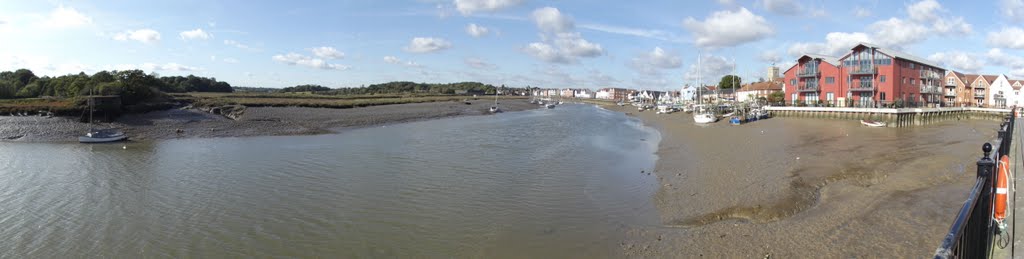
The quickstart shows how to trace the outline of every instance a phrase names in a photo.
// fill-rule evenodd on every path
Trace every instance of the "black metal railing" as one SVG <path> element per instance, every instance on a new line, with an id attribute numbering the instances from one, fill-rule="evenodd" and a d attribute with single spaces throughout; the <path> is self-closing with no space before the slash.
<path id="1" fill-rule="evenodd" d="M 996 226 L 992 219 L 992 198 L 996 176 L 992 173 L 997 171 L 1001 165 L 996 162 L 1003 154 L 1009 154 L 1015 118 L 1011 108 L 1011 114 L 1006 117 L 998 130 L 995 148 L 989 143 L 985 143 L 982 148 L 984 155 L 977 163 L 977 176 L 976 181 L 968 197 L 953 223 L 951 228 L 940 246 L 936 251 L 935 258 L 987 258 L 991 255 L 992 241 L 995 234 Z"/>

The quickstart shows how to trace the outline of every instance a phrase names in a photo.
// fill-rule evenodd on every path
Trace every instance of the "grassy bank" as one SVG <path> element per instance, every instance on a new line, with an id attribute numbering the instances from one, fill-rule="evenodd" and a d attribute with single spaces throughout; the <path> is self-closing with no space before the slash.
<path id="1" fill-rule="evenodd" d="M 76 115 L 82 112 L 81 108 L 75 105 L 75 99 L 38 98 L 24 98 L 20 99 L 4 99 L 0 100 L 0 115 L 17 114 L 21 113 L 36 114 L 40 111 L 52 112 L 59 115 Z"/>
<path id="2" fill-rule="evenodd" d="M 487 96 L 480 96 L 475 98 L 471 96 L 435 95 L 322 95 L 299 93 L 189 93 L 185 94 L 174 94 L 175 99 L 185 102 L 190 102 L 199 107 L 207 107 L 229 105 L 242 105 L 252 107 L 302 107 L 325 108 L 346 108 L 363 107 L 383 105 L 415 103 L 457 101 L 468 100 L 488 100 Z M 505 99 L 512 98 L 521 99 L 526 97 L 501 96 Z"/>

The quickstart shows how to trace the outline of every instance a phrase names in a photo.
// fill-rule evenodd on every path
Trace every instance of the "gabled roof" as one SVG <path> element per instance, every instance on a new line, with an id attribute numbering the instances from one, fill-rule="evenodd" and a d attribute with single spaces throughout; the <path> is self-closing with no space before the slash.
<path id="1" fill-rule="evenodd" d="M 770 90 L 782 90 L 782 84 L 779 82 L 765 81 L 767 82 L 758 82 L 744 85 L 738 90 L 742 92 L 745 91 Z"/>
<path id="2" fill-rule="evenodd" d="M 804 55 L 797 59 L 797 60 L 801 59 L 805 56 L 814 59 L 819 59 L 826 62 L 838 67 L 840 63 L 839 64 L 839 59 L 836 57 L 829 56 L 817 54 L 804 54 Z"/>
<path id="3" fill-rule="evenodd" d="M 983 75 L 984 80 L 990 85 L 1000 76 L 997 75 Z"/>
<path id="4" fill-rule="evenodd" d="M 868 43 L 862 42 L 852 48 L 854 49 L 860 46 L 863 46 L 876 49 L 881 52 L 885 53 L 894 57 L 912 61 L 937 68 L 941 68 L 943 67 L 930 61 L 929 60 L 912 55 L 902 52 Z M 849 53 L 843 56 L 849 56 Z"/>
<path id="5" fill-rule="evenodd" d="M 980 76 L 981 75 L 970 74 L 966 74 L 964 77 L 965 81 L 964 82 L 967 86 L 973 85 L 974 81 L 976 81 Z"/>
<path id="6" fill-rule="evenodd" d="M 947 76 L 950 75 L 951 75 L 963 84 L 967 86 L 968 82 L 966 78 L 966 75 L 962 73 L 957 71 L 950 70 L 947 72 Z"/>

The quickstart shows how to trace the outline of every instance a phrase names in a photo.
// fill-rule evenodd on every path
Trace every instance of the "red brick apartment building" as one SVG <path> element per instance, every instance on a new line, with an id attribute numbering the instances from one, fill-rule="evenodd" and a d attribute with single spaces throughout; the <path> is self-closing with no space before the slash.
<path id="1" fill-rule="evenodd" d="M 890 106 L 894 104 L 909 106 L 939 105 L 943 100 L 943 92 L 941 86 L 945 70 L 930 61 L 897 51 L 865 43 L 860 43 L 844 56 L 838 58 L 820 55 L 807 54 L 798 58 L 797 64 L 785 71 L 784 76 L 786 102 L 793 105 L 873 107 Z"/>

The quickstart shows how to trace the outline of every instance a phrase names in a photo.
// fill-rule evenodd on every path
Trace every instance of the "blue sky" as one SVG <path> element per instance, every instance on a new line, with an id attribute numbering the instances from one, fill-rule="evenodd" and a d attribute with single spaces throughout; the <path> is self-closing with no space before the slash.
<path id="1" fill-rule="evenodd" d="M 766 67 L 775 62 L 785 70 L 801 52 L 838 55 L 861 40 L 902 50 L 960 71 L 1002 74 L 1024 79 L 1024 0 L 972 1 L 827 1 L 821 0 L 597 1 L 467 0 L 353 1 L 90 1 L 0 1 L 0 71 L 27 67 L 41 75 L 138 68 L 164 75 L 197 75 L 214 77 L 237 86 L 282 87 L 310 83 L 334 87 L 351 87 L 391 81 L 441 82 L 477 81 L 511 86 L 672 89 L 695 82 L 697 53 L 702 54 L 705 82 L 711 82 L 734 69 L 747 81 L 765 76 Z"/>

